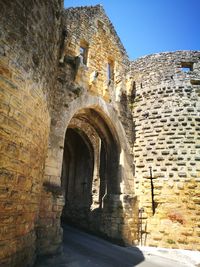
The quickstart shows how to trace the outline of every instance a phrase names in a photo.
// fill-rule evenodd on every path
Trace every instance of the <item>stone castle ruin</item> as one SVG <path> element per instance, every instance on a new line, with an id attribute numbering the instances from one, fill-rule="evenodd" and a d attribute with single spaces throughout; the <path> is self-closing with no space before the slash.
<path id="1" fill-rule="evenodd" d="M 5 267 L 32 266 L 36 256 L 58 252 L 62 242 L 62 232 L 61 221 L 67 222 L 125 245 L 141 245 L 200 250 L 200 81 L 200 51 L 185 51 L 169 52 L 145 56 L 134 61 L 130 60 L 113 26 L 101 5 L 64 9 L 62 0 L 41 1 L 37 0 L 15 1 L 0 1 L 1 19 L 1 61 L 0 72 L 1 76 L 0 97 L 1 120 L 0 135 L 1 140 L 0 217 L 0 264 Z"/>

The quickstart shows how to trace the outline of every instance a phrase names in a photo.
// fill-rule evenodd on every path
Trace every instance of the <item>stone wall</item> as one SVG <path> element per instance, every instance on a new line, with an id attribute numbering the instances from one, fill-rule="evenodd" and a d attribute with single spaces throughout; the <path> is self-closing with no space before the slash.
<path id="1" fill-rule="evenodd" d="M 132 144 L 134 138 L 133 133 L 133 126 L 130 111 L 125 98 L 126 92 L 126 87 L 127 83 L 126 78 L 126 74 L 130 66 L 130 62 L 126 51 L 111 22 L 105 13 L 102 5 L 96 5 L 98 6 L 80 7 L 66 9 L 64 13 L 63 26 L 67 33 L 65 44 L 63 51 L 63 56 L 65 62 L 69 62 L 70 58 L 80 57 L 80 47 L 82 46 L 87 48 L 87 64 L 80 64 L 74 75 L 74 84 L 77 89 L 71 87 L 73 92 L 77 92 L 78 87 L 78 94 L 85 93 L 102 97 L 107 102 L 111 104 L 115 108 L 120 120 L 124 127 L 129 144 Z M 111 65 L 112 71 L 111 79 L 108 76 L 108 63 Z M 72 74 L 69 78 L 73 78 Z"/>
<path id="2" fill-rule="evenodd" d="M 111 238 L 122 239 L 126 243 L 133 244 L 137 242 L 138 208 L 135 190 L 140 199 L 140 208 L 144 206 L 142 232 L 143 238 L 148 245 L 194 249 L 199 249 L 199 179 L 200 171 L 199 160 L 200 148 L 199 123 L 200 52 L 187 52 L 163 53 L 145 57 L 130 63 L 125 50 L 102 6 L 73 8 L 63 11 L 62 0 L 41 1 L 37 0 L 15 1 L 2 0 L 0 4 L 1 44 L 0 48 L 1 62 L 0 73 L 1 77 L 0 98 L 1 121 L 0 136 L 1 140 L 0 219 L 0 262 L 4 267 L 31 266 L 36 254 L 52 253 L 59 250 L 62 239 L 62 230 L 60 224 L 60 218 L 64 202 L 64 194 L 61 185 L 61 175 L 66 132 L 68 128 L 82 132 L 84 137 L 89 140 L 93 154 L 95 172 L 91 183 L 94 190 L 89 211 L 89 223 Z M 96 213 L 91 211 L 101 208 L 98 197 L 100 193 L 101 157 L 100 146 L 103 142 L 105 146 L 104 158 L 108 157 L 107 166 L 107 184 L 109 192 L 102 197 L 101 224 L 96 223 Z M 149 166 L 153 170 L 156 213 L 152 216 L 150 195 Z M 187 73 L 182 68 L 190 68 Z M 134 164 L 136 165 L 134 182 Z M 134 152 L 134 163 L 132 156 Z M 88 196 L 87 201 L 92 197 Z"/>
<path id="3" fill-rule="evenodd" d="M 200 201 L 199 197 L 200 189 L 200 110 L 200 52 L 179 51 L 172 53 L 164 53 L 147 56 L 132 62 L 132 70 L 129 82 L 131 84 L 129 93 L 130 99 L 129 104 L 132 109 L 133 119 L 135 126 L 134 163 L 135 161 L 135 189 L 140 200 L 140 207 L 144 207 L 143 219 L 143 243 L 145 239 L 147 245 L 166 247 L 192 249 L 199 249 L 200 243 L 199 229 L 200 213 L 199 207 Z M 156 208 L 154 217 L 152 215 L 152 210 L 150 180 L 150 171 L 149 167 L 152 167 L 154 188 L 154 199 Z"/>
<path id="4" fill-rule="evenodd" d="M 129 65 L 128 57 L 124 48 L 111 23 L 101 5 L 90 7 L 70 8 L 65 10 L 64 17 L 64 23 L 67 34 L 67 45 L 65 48 L 66 61 L 68 56 L 80 56 L 80 46 L 84 46 L 88 49 L 87 54 L 87 64 L 82 64 L 78 70 L 75 78 L 75 82 L 86 89 L 90 93 L 94 95 L 99 95 L 104 98 L 106 102 L 118 101 L 122 90 L 125 85 L 125 74 Z M 109 81 L 108 74 L 108 63 L 113 64 L 113 76 Z M 96 79 L 94 76 L 94 72 L 98 73 Z"/>
<path id="5" fill-rule="evenodd" d="M 0 99 L 1 111 L 1 126 L 0 130 L 1 146 L 1 152 L 0 163 L 1 167 L 0 190 L 0 266 L 28 266 L 32 264 L 35 256 L 36 246 L 36 229 L 40 201 L 46 155 L 50 121 L 49 112 L 50 101 L 51 97 L 50 92 L 54 86 L 54 79 L 56 71 L 56 62 L 58 55 L 58 43 L 60 36 L 59 26 L 61 15 L 61 1 L 38 1 L 34 0 L 18 1 L 6 1 L 2 0 L 0 4 L 1 45 L 0 49 L 1 61 L 0 73 L 1 77 Z"/>

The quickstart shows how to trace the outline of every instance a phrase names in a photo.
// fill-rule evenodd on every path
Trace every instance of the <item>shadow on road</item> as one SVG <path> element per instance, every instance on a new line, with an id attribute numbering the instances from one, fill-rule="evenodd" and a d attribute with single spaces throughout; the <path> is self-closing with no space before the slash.
<path id="1" fill-rule="evenodd" d="M 121 247 L 117 245 L 111 243 L 100 238 L 81 231 L 77 229 L 71 227 L 65 224 L 63 227 L 64 234 L 63 245 L 63 254 L 57 255 L 50 257 L 44 257 L 39 259 L 36 263 L 35 267 L 131 267 L 135 266 L 144 261 L 144 255 L 138 248 L 134 247 L 130 250 L 125 247 Z"/>

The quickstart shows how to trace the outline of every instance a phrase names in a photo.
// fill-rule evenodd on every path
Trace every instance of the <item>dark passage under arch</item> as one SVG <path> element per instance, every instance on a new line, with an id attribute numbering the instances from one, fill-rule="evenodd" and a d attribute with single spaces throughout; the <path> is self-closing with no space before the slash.
<path id="1" fill-rule="evenodd" d="M 61 179 L 65 197 L 65 205 L 63 217 L 66 217 L 73 222 L 73 220 L 77 220 L 77 217 L 84 219 L 86 219 L 92 202 L 91 190 L 92 190 L 93 167 L 94 163 L 93 152 L 92 146 L 82 132 L 72 129 L 68 129 L 66 133 L 63 161 L 62 173 L 62 177 Z"/>
<path id="2" fill-rule="evenodd" d="M 90 109 L 85 109 L 76 114 L 72 119 L 66 132 L 65 138 L 61 181 L 65 198 L 65 205 L 63 209 L 62 218 L 64 221 L 93 232 L 100 232 L 108 236 L 112 234 L 115 238 L 120 236 L 120 226 L 112 226 L 123 222 L 123 212 L 120 197 L 121 192 L 120 185 L 121 181 L 119 163 L 119 155 L 120 151 L 117 139 L 113 134 L 110 128 L 103 117 L 97 111 Z M 109 228 L 112 228 L 112 233 L 108 233 Z M 118 218 L 115 223 L 114 218 Z"/>

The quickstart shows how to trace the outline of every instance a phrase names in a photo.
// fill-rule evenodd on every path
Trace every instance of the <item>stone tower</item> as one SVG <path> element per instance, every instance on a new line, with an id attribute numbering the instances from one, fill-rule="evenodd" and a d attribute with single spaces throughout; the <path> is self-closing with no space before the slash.
<path id="1" fill-rule="evenodd" d="M 143 238 L 148 245 L 190 249 L 195 249 L 199 248 L 199 227 L 200 215 L 199 211 L 200 147 L 200 52 L 184 51 L 176 51 L 178 52 L 164 53 L 147 56 L 139 59 L 131 63 L 131 95 L 130 100 L 135 128 L 134 159 L 135 165 L 135 190 L 139 198 L 140 208 L 144 207 L 143 219 Z M 150 176 L 150 167 L 152 170 L 154 189 L 155 213 L 152 217 L 152 206 Z"/>

